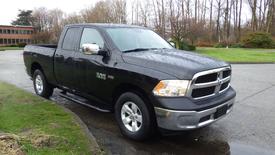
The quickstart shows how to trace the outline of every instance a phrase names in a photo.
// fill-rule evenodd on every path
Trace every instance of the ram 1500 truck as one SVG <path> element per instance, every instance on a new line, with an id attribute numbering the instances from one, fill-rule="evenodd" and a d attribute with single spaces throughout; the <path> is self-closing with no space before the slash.
<path id="1" fill-rule="evenodd" d="M 208 125 L 227 115 L 232 109 L 236 93 L 230 85 L 231 75 L 231 67 L 228 63 L 190 52 L 178 50 L 174 48 L 165 40 L 153 31 L 143 27 L 136 26 L 109 24 L 73 24 L 65 27 L 60 37 L 58 45 L 29 45 L 24 48 L 24 61 L 28 75 L 32 78 L 35 91 L 37 95 L 48 98 L 52 95 L 53 89 L 57 88 L 62 90 L 60 95 L 76 102 L 102 111 L 113 112 L 119 127 L 123 135 L 136 140 L 142 140 L 149 137 L 159 129 L 167 131 L 179 131 L 195 129 Z"/>

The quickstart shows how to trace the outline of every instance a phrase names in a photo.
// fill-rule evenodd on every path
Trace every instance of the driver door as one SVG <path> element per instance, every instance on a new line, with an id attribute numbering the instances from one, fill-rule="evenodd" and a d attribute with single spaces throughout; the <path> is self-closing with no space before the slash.
<path id="1" fill-rule="evenodd" d="M 85 44 L 95 44 L 99 45 L 100 49 L 104 47 L 104 40 L 102 36 L 98 30 L 94 28 L 83 28 L 82 37 L 81 35 L 80 44 L 80 51 L 76 53 L 75 58 L 76 58 L 75 67 L 75 78 L 77 90 L 93 96 L 97 97 L 96 92 L 101 81 L 97 77 L 96 75 L 101 72 L 104 72 L 104 64 L 102 60 L 104 56 L 97 55 L 93 55 L 85 54 L 82 49 L 82 45 Z"/>

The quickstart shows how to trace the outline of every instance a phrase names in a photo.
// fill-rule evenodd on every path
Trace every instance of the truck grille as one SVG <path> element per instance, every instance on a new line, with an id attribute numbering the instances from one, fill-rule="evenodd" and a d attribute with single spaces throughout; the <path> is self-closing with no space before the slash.
<path id="1" fill-rule="evenodd" d="M 222 68 L 206 71 L 205 71 L 195 74 L 193 79 L 192 80 L 189 91 L 188 92 L 189 96 L 190 96 L 194 99 L 200 99 L 212 96 L 219 94 L 223 92 L 230 87 L 231 73 L 231 68 L 229 67 L 225 67 L 227 68 Z"/>

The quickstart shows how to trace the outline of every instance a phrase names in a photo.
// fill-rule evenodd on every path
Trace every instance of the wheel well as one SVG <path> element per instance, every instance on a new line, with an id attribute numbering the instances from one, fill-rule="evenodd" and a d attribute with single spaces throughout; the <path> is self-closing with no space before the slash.
<path id="1" fill-rule="evenodd" d="M 38 69 L 42 72 L 43 72 L 43 70 L 40 64 L 35 62 L 31 65 L 31 76 L 33 76 L 34 71 Z"/>
<path id="2" fill-rule="evenodd" d="M 141 98 L 145 100 L 145 102 L 149 104 L 150 108 L 153 108 L 153 104 L 151 103 L 149 98 L 146 92 L 141 88 L 135 85 L 131 84 L 121 84 L 115 88 L 114 91 L 112 98 L 112 103 L 116 103 L 117 99 L 124 93 L 128 92 L 132 92 L 136 94 L 141 97 Z"/>
<path id="3" fill-rule="evenodd" d="M 137 86 L 132 84 L 121 84 L 115 88 L 114 91 L 112 98 L 113 99 L 113 103 L 116 102 L 116 101 L 120 96 L 121 95 L 124 93 L 129 92 L 140 93 L 137 95 L 143 95 L 140 97 L 146 97 L 146 94 L 144 90 Z"/>
<path id="4" fill-rule="evenodd" d="M 116 103 L 117 99 L 124 93 L 128 92 L 132 92 L 136 94 L 144 100 L 149 109 L 150 112 L 151 110 L 151 114 L 153 121 L 154 127 L 157 127 L 155 111 L 154 113 L 154 107 L 152 103 L 151 103 L 149 98 L 146 92 L 141 88 L 135 85 L 131 84 L 122 84 L 115 88 L 112 100 L 113 100 L 113 103 Z M 114 111 L 115 104 L 113 104 L 113 109 Z"/>

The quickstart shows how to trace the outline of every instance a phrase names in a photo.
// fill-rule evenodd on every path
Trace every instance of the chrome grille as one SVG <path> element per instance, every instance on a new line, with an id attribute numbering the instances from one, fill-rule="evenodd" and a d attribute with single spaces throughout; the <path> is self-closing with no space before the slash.
<path id="1" fill-rule="evenodd" d="M 224 67 L 226 68 L 222 68 L 211 70 L 200 72 L 194 75 L 194 76 L 191 82 L 188 92 L 188 96 L 189 96 L 194 99 L 201 99 L 216 95 L 221 93 L 228 89 L 230 87 L 231 73 L 231 68 L 229 67 Z"/>

